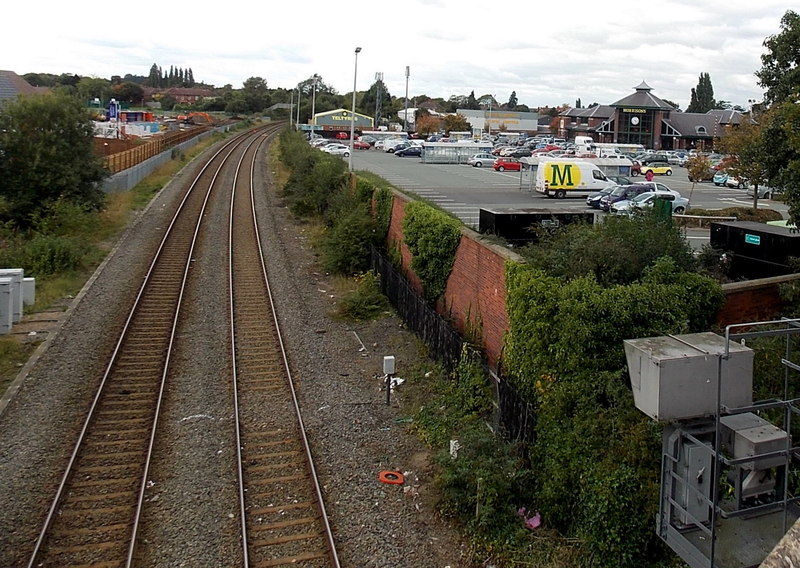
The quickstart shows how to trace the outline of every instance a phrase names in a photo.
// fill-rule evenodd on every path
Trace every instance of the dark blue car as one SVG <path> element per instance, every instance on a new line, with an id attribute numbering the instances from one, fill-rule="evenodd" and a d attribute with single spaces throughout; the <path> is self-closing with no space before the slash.
<path id="1" fill-rule="evenodd" d="M 405 157 L 406 156 L 415 156 L 419 157 L 422 153 L 422 147 L 417 145 L 412 145 L 398 150 L 397 149 L 394 153 L 395 156 Z"/>

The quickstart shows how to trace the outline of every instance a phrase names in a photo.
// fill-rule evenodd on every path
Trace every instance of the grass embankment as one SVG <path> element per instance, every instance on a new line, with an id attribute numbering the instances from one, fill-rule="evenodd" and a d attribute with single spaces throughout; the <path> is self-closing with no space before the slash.
<path id="1" fill-rule="evenodd" d="M 108 194 L 105 208 L 101 211 L 92 213 L 55 211 L 53 219 L 42 221 L 36 229 L 21 237 L 11 232 L 1 235 L 3 265 L 24 268 L 26 276 L 36 277 L 36 300 L 33 305 L 25 307 L 25 314 L 29 314 L 60 309 L 76 296 L 112 248 L 137 211 L 142 210 L 161 189 L 192 159 L 218 140 L 221 136 L 211 136 L 199 143 L 186 153 L 174 153 L 174 159 L 165 164 L 129 191 Z M 15 335 L 0 336 L 0 394 L 4 393 L 25 363 L 41 342 Z M 53 271 L 32 269 L 30 264 L 13 260 L 32 258 L 36 253 L 29 250 L 33 244 L 42 239 L 62 239 L 70 243 L 72 254 L 80 253 L 80 257 L 70 269 Z"/>

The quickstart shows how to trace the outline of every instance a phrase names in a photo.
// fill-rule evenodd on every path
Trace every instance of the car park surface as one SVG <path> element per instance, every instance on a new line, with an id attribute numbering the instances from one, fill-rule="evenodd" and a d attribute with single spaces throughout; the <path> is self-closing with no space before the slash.
<path id="1" fill-rule="evenodd" d="M 465 225 L 478 229 L 479 209 L 531 209 L 570 212 L 594 212 L 598 215 L 607 215 L 587 206 L 586 195 L 572 196 L 559 200 L 550 199 L 532 190 L 532 171 L 506 171 L 501 174 L 486 168 L 478 168 L 468 165 L 465 161 L 460 164 L 427 164 L 419 160 L 399 160 L 382 152 L 355 152 L 352 157 L 354 171 L 368 170 L 384 178 L 398 188 L 411 193 L 415 193 L 436 204 L 460 219 Z M 745 190 L 718 187 L 708 182 L 689 182 L 686 168 L 678 168 L 669 179 L 668 188 L 678 191 L 681 195 L 690 199 L 691 208 L 718 210 L 729 207 L 753 207 L 753 198 L 747 196 Z M 788 208 L 784 202 L 766 199 L 759 202 L 759 207 L 769 208 L 780 212 L 784 218 L 788 218 Z M 695 238 L 708 241 L 708 233 L 699 231 L 701 236 Z M 658 182 L 649 182 L 661 187 L 668 187 Z"/>

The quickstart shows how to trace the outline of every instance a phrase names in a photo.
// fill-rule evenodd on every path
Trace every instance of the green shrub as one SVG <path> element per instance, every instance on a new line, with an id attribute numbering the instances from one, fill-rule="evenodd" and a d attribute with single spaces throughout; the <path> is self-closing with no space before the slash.
<path id="1" fill-rule="evenodd" d="M 44 235 L 38 235 L 7 248 L 0 253 L 0 265 L 10 267 L 23 268 L 26 275 L 35 276 L 46 276 L 76 270 L 82 267 L 88 247 L 77 242 L 72 238 Z"/>
<path id="2" fill-rule="evenodd" d="M 506 278 L 509 325 L 504 353 L 505 370 L 516 387 L 537 409 L 537 426 L 531 461 L 535 466 L 535 504 L 546 526 L 557 529 L 564 536 L 581 539 L 590 556 L 583 566 L 644 566 L 664 559 L 666 555 L 652 527 L 657 506 L 660 441 L 657 425 L 635 409 L 625 370 L 623 339 L 707 330 L 724 298 L 718 284 L 705 276 L 683 271 L 673 258 L 666 256 L 648 263 L 636 280 L 624 285 L 600 285 L 593 273 L 568 279 L 549 275 L 540 268 L 508 262 Z M 615 503 L 610 491 L 624 489 L 628 492 Z"/>
<path id="3" fill-rule="evenodd" d="M 42 235 L 76 237 L 85 238 L 94 232 L 98 224 L 97 212 L 88 210 L 85 206 L 60 199 L 47 206 L 33 217 L 32 232 L 37 232 Z"/>
<path id="4" fill-rule="evenodd" d="M 692 251 L 678 228 L 669 221 L 652 214 L 633 217 L 611 216 L 598 225 L 580 224 L 569 224 L 561 231 L 541 233 L 539 242 L 521 249 L 522 256 L 532 265 L 544 269 L 548 274 L 568 279 L 590 274 L 602 285 L 630 283 L 639 278 L 643 270 L 662 256 L 670 256 L 681 270 L 693 269 L 694 263 Z"/>
<path id="5" fill-rule="evenodd" d="M 381 291 L 377 277 L 370 273 L 365 273 L 356 278 L 356 287 L 351 291 L 343 296 L 338 305 L 338 315 L 348 320 L 361 321 L 374 319 L 390 311 L 391 306 L 388 300 Z"/>
<path id="6" fill-rule="evenodd" d="M 366 204 L 341 213 L 334 225 L 325 229 L 319 240 L 323 266 L 331 273 L 343 275 L 351 275 L 367 270 L 370 265 L 370 247 L 378 243 L 377 223 L 368 212 Z"/>
<path id="7" fill-rule="evenodd" d="M 433 301 L 443 294 L 454 262 L 455 255 L 460 239 L 460 222 L 441 211 L 423 202 L 413 201 L 406 204 L 405 209 L 406 213 L 403 226 L 405 242 L 412 256 L 411 267 L 422 282 L 425 296 L 428 300 Z"/>

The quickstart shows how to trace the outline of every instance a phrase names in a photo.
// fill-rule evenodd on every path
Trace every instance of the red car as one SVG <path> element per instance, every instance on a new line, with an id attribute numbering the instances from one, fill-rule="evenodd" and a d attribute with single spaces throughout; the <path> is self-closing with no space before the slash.
<path id="1" fill-rule="evenodd" d="M 497 171 L 503 171 L 507 170 L 512 171 L 521 171 L 521 164 L 518 159 L 510 157 L 500 157 L 494 161 L 493 168 Z"/>
<path id="2" fill-rule="evenodd" d="M 358 140 L 354 140 L 356 141 L 353 141 L 353 148 L 356 149 L 369 150 L 371 147 L 369 143 Z"/>

